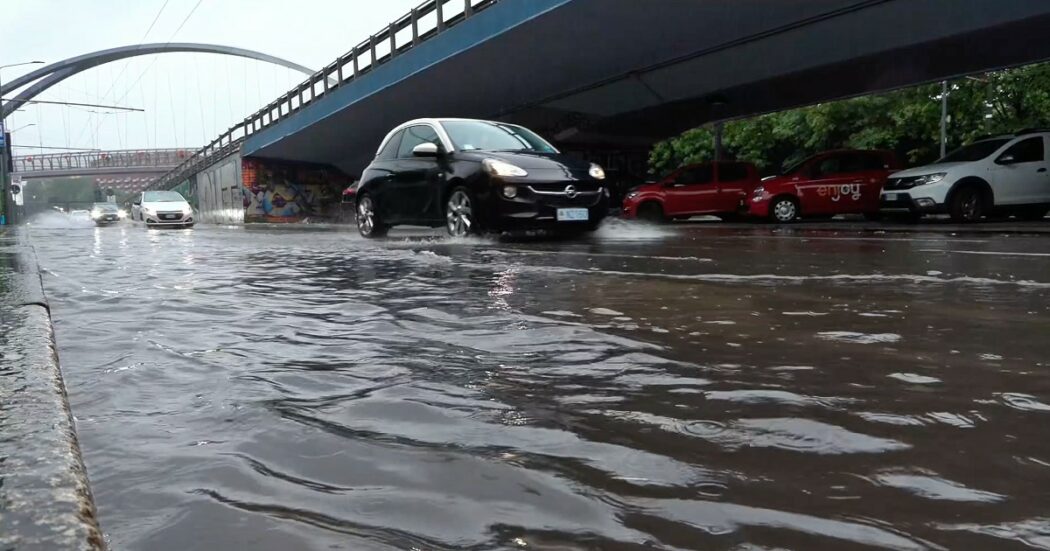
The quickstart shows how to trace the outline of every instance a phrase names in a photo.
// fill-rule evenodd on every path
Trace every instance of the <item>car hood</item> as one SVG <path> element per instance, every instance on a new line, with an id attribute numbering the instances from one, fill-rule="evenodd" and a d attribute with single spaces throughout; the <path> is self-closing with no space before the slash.
<path id="1" fill-rule="evenodd" d="M 142 202 L 142 208 L 147 208 L 160 211 L 173 211 L 182 210 L 190 207 L 187 201 L 166 201 L 164 202 Z"/>
<path id="2" fill-rule="evenodd" d="M 941 172 L 949 172 L 954 168 L 966 165 L 970 165 L 973 163 L 965 162 L 956 162 L 952 163 L 937 163 L 904 170 L 892 174 L 889 178 L 903 178 L 916 177 Z"/>
<path id="3" fill-rule="evenodd" d="M 459 152 L 464 158 L 475 160 L 479 162 L 487 158 L 500 160 L 514 165 L 526 170 L 566 170 L 572 173 L 588 173 L 591 163 L 567 155 L 561 154 L 533 152 L 481 151 Z"/>

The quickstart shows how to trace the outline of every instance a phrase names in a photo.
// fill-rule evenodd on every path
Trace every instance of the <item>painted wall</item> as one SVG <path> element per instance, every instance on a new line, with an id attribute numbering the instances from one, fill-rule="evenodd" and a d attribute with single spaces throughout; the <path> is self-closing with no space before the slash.
<path id="1" fill-rule="evenodd" d="M 243 159 L 241 165 L 243 192 L 244 222 L 292 223 L 299 222 L 337 222 L 341 213 L 340 204 L 342 191 L 351 184 L 350 178 L 333 167 L 257 159 Z"/>
<path id="2" fill-rule="evenodd" d="M 244 198 L 242 180 L 242 159 L 238 153 L 194 175 L 197 205 L 199 220 L 206 223 L 225 224 L 239 224 L 245 222 Z"/>

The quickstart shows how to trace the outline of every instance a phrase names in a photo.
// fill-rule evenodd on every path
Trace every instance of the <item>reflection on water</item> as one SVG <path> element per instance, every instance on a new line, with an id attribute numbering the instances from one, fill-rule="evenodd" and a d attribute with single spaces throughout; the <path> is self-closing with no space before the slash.
<path id="1" fill-rule="evenodd" d="M 1050 386 L 1046 378 L 1047 270 L 1029 258 L 922 253 L 952 246 L 942 236 L 851 240 L 849 235 L 784 235 L 767 238 L 711 230 L 610 225 L 587 242 L 456 240 L 405 235 L 383 242 L 364 242 L 348 233 L 199 228 L 192 231 L 148 231 L 138 226 L 32 230 L 55 316 L 63 367 L 105 532 L 115 549 L 249 548 L 254 549 L 668 548 L 685 549 L 1050 549 L 1050 526 L 1045 489 L 1050 483 Z M 1021 246 L 992 240 L 965 244 L 966 248 Z"/>

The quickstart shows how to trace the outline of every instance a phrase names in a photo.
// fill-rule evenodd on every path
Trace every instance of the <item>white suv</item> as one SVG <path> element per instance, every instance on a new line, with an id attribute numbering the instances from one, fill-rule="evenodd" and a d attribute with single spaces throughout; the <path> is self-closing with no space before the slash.
<path id="1" fill-rule="evenodd" d="M 933 164 L 898 172 L 890 176 L 881 193 L 881 209 L 885 212 L 903 212 L 916 217 L 926 214 L 948 214 L 956 222 L 974 222 L 992 213 L 1011 214 L 1024 219 L 1043 219 L 1050 210 L 1050 158 L 1048 154 L 1050 131 L 1033 130 L 981 140 L 957 150 Z"/>

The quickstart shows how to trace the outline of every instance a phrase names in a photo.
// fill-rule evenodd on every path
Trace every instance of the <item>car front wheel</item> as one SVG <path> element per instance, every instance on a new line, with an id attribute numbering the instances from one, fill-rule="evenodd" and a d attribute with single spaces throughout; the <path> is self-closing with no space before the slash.
<path id="1" fill-rule="evenodd" d="M 958 192 L 952 199 L 950 206 L 950 216 L 953 221 L 958 222 L 970 223 L 979 221 L 983 216 L 986 209 L 984 197 L 980 189 L 973 187 L 966 187 Z"/>
<path id="2" fill-rule="evenodd" d="M 446 227 L 450 236 L 455 237 L 464 237 L 478 233 L 479 229 L 475 212 L 475 203 L 471 194 L 466 188 L 456 187 L 450 195 L 446 207 Z"/>
<path id="3" fill-rule="evenodd" d="M 357 206 L 357 225 L 360 233 L 363 237 L 371 239 L 381 237 L 385 235 L 388 229 L 385 225 L 383 225 L 373 200 L 369 195 L 363 195 L 358 199 Z"/>
<path id="4" fill-rule="evenodd" d="M 770 211 L 771 217 L 775 222 L 786 223 L 795 221 L 799 215 L 799 210 L 797 202 L 793 198 L 785 197 L 777 199 L 772 203 Z"/>

